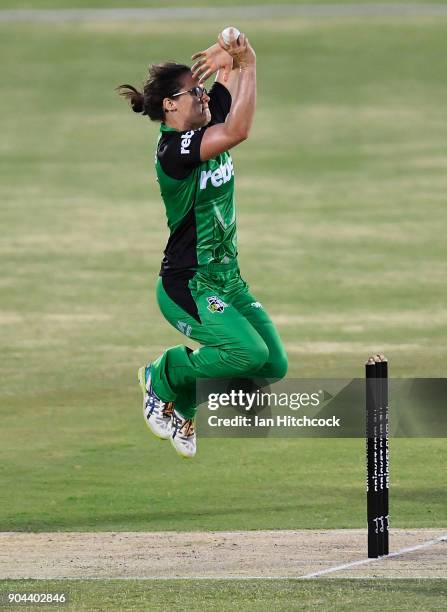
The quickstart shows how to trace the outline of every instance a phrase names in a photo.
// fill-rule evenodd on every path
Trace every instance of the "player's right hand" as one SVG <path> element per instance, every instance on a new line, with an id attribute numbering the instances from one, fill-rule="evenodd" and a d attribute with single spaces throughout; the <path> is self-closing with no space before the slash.
<path id="1" fill-rule="evenodd" d="M 191 70 L 193 78 L 199 79 L 199 85 L 203 84 L 210 76 L 219 70 L 223 70 L 223 79 L 226 81 L 233 67 L 233 59 L 231 55 L 217 43 L 202 51 L 195 53 L 190 59 L 197 60 L 192 67 Z"/>
<path id="2" fill-rule="evenodd" d="M 218 41 L 219 45 L 224 49 L 233 57 L 234 67 L 242 67 L 249 64 L 255 64 L 256 60 L 256 55 L 247 38 L 244 33 L 241 32 L 237 39 L 232 41 L 228 45 L 223 39 L 222 34 L 219 34 Z"/>

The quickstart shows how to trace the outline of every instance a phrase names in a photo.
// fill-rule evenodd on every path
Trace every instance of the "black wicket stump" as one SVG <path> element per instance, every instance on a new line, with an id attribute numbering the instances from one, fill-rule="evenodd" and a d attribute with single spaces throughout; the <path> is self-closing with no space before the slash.
<path id="1" fill-rule="evenodd" d="M 366 451 L 367 473 L 367 513 L 368 535 L 368 558 L 376 558 L 389 553 L 389 458 L 388 435 L 388 364 L 386 358 L 382 355 L 377 355 L 369 358 L 365 366 L 366 382 Z"/>

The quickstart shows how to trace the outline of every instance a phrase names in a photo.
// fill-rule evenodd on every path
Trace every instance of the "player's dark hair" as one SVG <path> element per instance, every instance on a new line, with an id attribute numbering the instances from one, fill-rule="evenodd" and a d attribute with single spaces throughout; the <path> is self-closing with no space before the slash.
<path id="1" fill-rule="evenodd" d="M 163 99 L 171 96 L 179 91 L 182 85 L 181 79 L 186 73 L 190 72 L 190 68 L 185 65 L 172 62 L 166 62 L 159 64 L 154 64 L 149 67 L 148 76 L 143 86 L 143 92 L 141 92 L 131 85 L 127 84 L 120 85 L 116 89 L 118 93 L 129 101 L 133 111 L 147 116 L 154 121 L 164 121 L 165 117 L 163 106 Z"/>

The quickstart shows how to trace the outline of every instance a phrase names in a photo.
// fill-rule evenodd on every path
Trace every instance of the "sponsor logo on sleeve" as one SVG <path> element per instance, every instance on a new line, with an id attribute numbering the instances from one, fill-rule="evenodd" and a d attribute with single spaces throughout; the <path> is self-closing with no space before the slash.
<path id="1" fill-rule="evenodd" d="M 181 135 L 181 154 L 187 154 L 191 153 L 189 148 L 191 143 L 191 139 L 194 133 L 194 129 Z"/>

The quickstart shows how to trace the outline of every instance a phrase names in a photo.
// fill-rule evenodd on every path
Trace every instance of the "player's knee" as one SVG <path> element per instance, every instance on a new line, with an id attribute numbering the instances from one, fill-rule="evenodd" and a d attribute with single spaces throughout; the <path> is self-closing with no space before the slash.
<path id="1" fill-rule="evenodd" d="M 288 369 L 288 359 L 286 353 L 281 353 L 275 360 L 268 364 L 267 372 L 264 374 L 268 378 L 281 379 L 285 377 L 287 373 Z"/>
<path id="2" fill-rule="evenodd" d="M 267 346 L 264 341 L 260 341 L 248 347 L 247 346 L 246 357 L 246 372 L 254 372 L 262 368 L 268 359 L 269 355 L 269 350 Z"/>
<path id="3" fill-rule="evenodd" d="M 255 343 L 251 342 L 241 346 L 223 351 L 221 354 L 222 361 L 226 364 L 223 367 L 223 376 L 235 376 L 253 373 L 260 369 L 266 362 L 268 358 L 269 352 L 267 345 L 260 339 Z"/>

